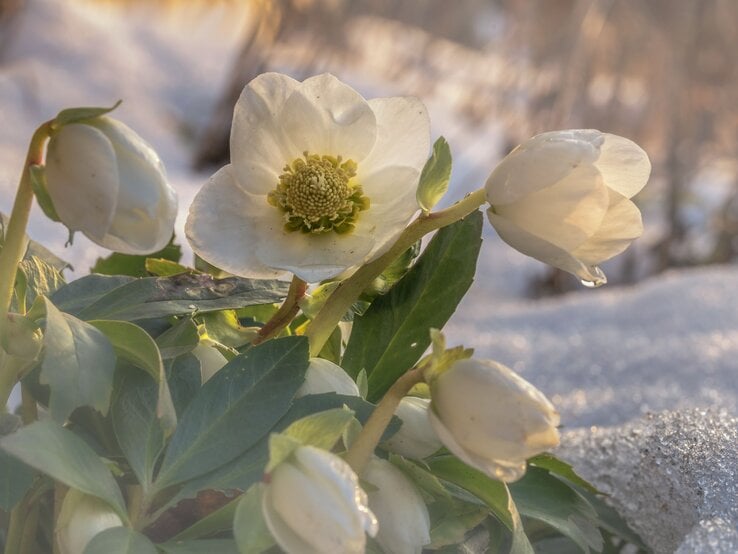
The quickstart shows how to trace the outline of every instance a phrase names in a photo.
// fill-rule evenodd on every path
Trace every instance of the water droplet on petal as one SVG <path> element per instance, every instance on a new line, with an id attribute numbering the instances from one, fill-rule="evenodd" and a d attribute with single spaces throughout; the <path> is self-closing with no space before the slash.
<path id="1" fill-rule="evenodd" d="M 606 284 L 607 283 L 607 279 L 603 271 L 597 266 L 590 267 L 590 273 L 593 278 L 591 279 L 582 279 L 581 282 L 585 287 L 592 288 L 596 288 Z"/>

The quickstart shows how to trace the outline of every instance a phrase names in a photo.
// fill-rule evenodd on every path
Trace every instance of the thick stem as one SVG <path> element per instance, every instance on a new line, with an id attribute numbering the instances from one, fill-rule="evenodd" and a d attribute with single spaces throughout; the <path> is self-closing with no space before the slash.
<path id="1" fill-rule="evenodd" d="M 387 392 L 374 410 L 356 439 L 347 452 L 345 459 L 356 473 L 360 475 L 373 454 L 375 449 L 391 420 L 400 402 L 412 388 L 416 384 L 423 381 L 423 366 L 409 371 L 397 380 Z"/>
<path id="2" fill-rule="evenodd" d="M 454 223 L 476 210 L 486 202 L 485 190 L 482 188 L 469 194 L 465 198 L 446 209 L 427 214 L 422 214 L 407 227 L 388 251 L 369 263 L 361 267 L 350 277 L 340 283 L 317 315 L 308 326 L 305 335 L 309 337 L 311 356 L 316 356 L 322 349 L 337 324 L 360 295 L 384 269 L 417 241 L 430 232 Z"/>
<path id="3" fill-rule="evenodd" d="M 289 288 L 287 296 L 278 310 L 274 315 L 259 331 L 256 337 L 252 342 L 252 345 L 257 345 L 279 334 L 286 326 L 290 324 L 297 314 L 299 310 L 298 302 L 305 294 L 307 287 L 307 283 L 296 276 L 294 276 Z"/>

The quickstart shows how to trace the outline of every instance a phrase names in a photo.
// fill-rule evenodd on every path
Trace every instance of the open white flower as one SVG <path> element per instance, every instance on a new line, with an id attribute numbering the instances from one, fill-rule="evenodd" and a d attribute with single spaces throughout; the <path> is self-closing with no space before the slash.
<path id="1" fill-rule="evenodd" d="M 79 123 L 64 125 L 51 136 L 47 150 L 46 169 L 47 190 L 59 218 L 71 231 L 80 231 L 92 241 L 108 249 L 127 254 L 149 254 L 162 249 L 171 239 L 177 211 L 177 195 L 167 182 L 163 165 L 153 148 L 124 123 L 106 116 L 101 116 Z"/>
<path id="2" fill-rule="evenodd" d="M 273 277 L 289 271 L 308 282 L 324 280 L 380 255 L 404 228 L 418 208 L 415 195 L 419 176 L 430 149 L 429 119 L 424 105 L 416 98 L 402 97 L 365 100 L 357 92 L 328 73 L 299 82 L 283 74 L 265 73 L 247 84 L 235 107 L 230 145 L 232 162 L 218 171 L 200 191 L 191 206 L 185 232 L 195 252 L 208 262 L 234 274 L 249 277 Z"/>
<path id="3" fill-rule="evenodd" d="M 430 421 L 438 436 L 446 447 L 462 461 L 501 481 L 515 481 L 526 472 L 526 459 L 559 445 L 558 427 L 560 421 L 559 414 L 543 393 L 506 366 L 491 360 L 464 359 L 455 362 L 449 369 L 432 378 L 430 385 L 431 395 Z"/>
<path id="4" fill-rule="evenodd" d="M 491 174 L 486 183 L 487 198 L 491 206 L 488 212 L 489 220 L 504 241 L 523 253 L 571 273 L 588 283 L 603 284 L 606 280 L 598 265 L 625 250 L 631 242 L 642 234 L 643 229 L 640 211 L 630 199 L 644 187 L 650 175 L 651 166 L 647 155 L 640 147 L 628 139 L 594 130 L 568 130 L 542 133 L 524 142 L 504 158 Z"/>

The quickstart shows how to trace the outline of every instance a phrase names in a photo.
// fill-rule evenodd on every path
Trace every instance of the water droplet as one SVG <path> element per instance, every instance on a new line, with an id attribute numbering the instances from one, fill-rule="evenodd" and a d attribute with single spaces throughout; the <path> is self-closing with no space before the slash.
<path id="1" fill-rule="evenodd" d="M 607 279 L 603 271 L 597 266 L 590 267 L 590 274 L 594 277 L 591 279 L 582 279 L 581 282 L 585 287 L 592 288 L 596 288 L 606 284 L 607 283 Z"/>

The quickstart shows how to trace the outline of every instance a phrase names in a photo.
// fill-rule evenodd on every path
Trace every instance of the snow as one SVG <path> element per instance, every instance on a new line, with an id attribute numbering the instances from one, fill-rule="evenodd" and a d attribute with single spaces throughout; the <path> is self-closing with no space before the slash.
<path id="1" fill-rule="evenodd" d="M 446 330 L 448 343 L 474 347 L 477 355 L 509 364 L 551 397 L 561 413 L 565 431 L 560 453 L 605 491 L 657 552 L 735 552 L 738 520 L 736 513 L 736 423 L 738 394 L 738 267 L 715 267 L 672 272 L 631 287 L 583 290 L 557 298 L 535 301 L 523 299 L 530 276 L 544 272 L 546 267 L 506 247 L 487 229 L 476 281 Z M 236 12 L 203 10 L 179 16 L 143 11 L 122 13 L 81 1 L 28 0 L 26 11 L 2 41 L 9 45 L 0 55 L 0 211 L 9 212 L 27 141 L 35 126 L 66 106 L 109 105 L 121 97 L 125 102 L 114 115 L 132 126 L 157 149 L 180 196 L 179 238 L 190 201 L 208 175 L 191 171 L 192 133 L 203 124 L 223 88 L 232 54 L 236 52 L 246 15 L 237 3 L 223 3 Z M 452 146 L 456 163 L 449 200 L 481 185 L 503 146 L 498 128 L 472 129 L 451 112 L 442 93 L 454 87 L 437 87 L 435 95 L 426 97 L 436 133 L 444 133 Z M 72 247 L 64 249 L 64 227 L 50 222 L 35 208 L 28 233 L 73 263 L 81 276 L 104 251 L 78 235 Z M 328 67 L 367 94 L 403 94 L 402 83 L 382 83 L 354 70 Z"/>

